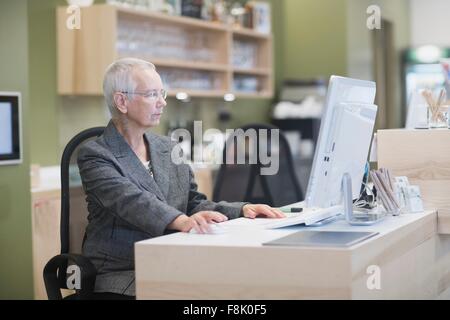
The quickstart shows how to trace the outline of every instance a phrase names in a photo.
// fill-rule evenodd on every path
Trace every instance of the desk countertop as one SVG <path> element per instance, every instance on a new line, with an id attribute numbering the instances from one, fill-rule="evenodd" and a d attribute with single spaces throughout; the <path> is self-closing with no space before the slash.
<path id="1" fill-rule="evenodd" d="M 379 232 L 378 235 L 363 242 L 348 248 L 337 248 L 335 249 L 344 250 L 355 249 L 362 246 L 368 242 L 376 241 L 386 235 L 394 231 L 410 224 L 436 215 L 434 211 L 427 211 L 423 213 L 405 214 L 398 216 L 389 216 L 378 223 L 371 226 L 351 226 L 344 220 L 339 220 L 333 223 L 320 227 L 311 228 L 303 226 L 295 226 L 278 229 L 264 229 L 263 224 L 265 219 L 256 219 L 254 220 L 243 218 L 228 221 L 221 224 L 225 229 L 226 233 L 215 235 L 180 233 L 176 233 L 139 242 L 137 246 L 154 245 L 171 245 L 194 246 L 211 246 L 262 247 L 262 243 L 269 241 L 291 234 L 300 230 L 321 230 L 344 231 L 362 231 Z"/>
<path id="2" fill-rule="evenodd" d="M 343 220 L 312 230 L 339 230 L 378 231 L 378 235 L 348 248 L 336 247 L 265 246 L 261 244 L 306 228 L 300 226 L 271 230 L 263 229 L 260 222 L 244 219 L 235 219 L 224 224 L 228 229 L 227 233 L 216 235 L 205 235 L 177 233 L 139 242 L 135 246 L 137 299 L 310 299 L 321 298 L 344 299 L 400 299 L 435 298 L 450 293 L 450 252 L 450 239 L 440 237 L 437 233 L 437 214 L 434 210 L 417 214 L 406 214 L 395 217 L 391 216 L 372 226 L 350 226 Z M 379 270 L 382 288 L 375 290 L 370 289 L 367 284 L 373 270 Z"/>

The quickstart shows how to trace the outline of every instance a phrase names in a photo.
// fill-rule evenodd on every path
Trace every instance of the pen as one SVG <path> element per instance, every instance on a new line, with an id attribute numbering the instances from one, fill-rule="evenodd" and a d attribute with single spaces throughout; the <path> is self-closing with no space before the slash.
<path id="1" fill-rule="evenodd" d="M 280 212 L 281 211 L 285 213 L 291 213 L 302 212 L 303 208 L 299 207 L 291 207 L 289 208 L 280 208 Z"/>

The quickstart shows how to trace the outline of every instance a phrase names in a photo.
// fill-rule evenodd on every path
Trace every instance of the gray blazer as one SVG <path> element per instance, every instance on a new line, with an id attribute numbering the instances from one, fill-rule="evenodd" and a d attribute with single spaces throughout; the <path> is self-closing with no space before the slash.
<path id="1" fill-rule="evenodd" d="M 97 139 L 86 143 L 79 149 L 78 162 L 89 213 L 85 240 L 82 253 L 91 260 L 98 272 L 95 287 L 95 292 L 110 292 L 135 296 L 134 256 L 134 242 L 163 235 L 167 232 L 166 227 L 178 216 L 184 214 L 191 215 L 199 211 L 208 210 L 219 211 L 231 219 L 239 217 L 244 203 L 213 202 L 206 200 L 206 196 L 198 191 L 190 165 L 185 164 L 175 165 L 171 160 L 171 151 L 175 143 L 168 138 L 149 133 L 145 135 L 150 147 L 150 157 L 153 168 L 154 178 L 148 172 L 111 121 L 106 128 L 104 134 Z"/>

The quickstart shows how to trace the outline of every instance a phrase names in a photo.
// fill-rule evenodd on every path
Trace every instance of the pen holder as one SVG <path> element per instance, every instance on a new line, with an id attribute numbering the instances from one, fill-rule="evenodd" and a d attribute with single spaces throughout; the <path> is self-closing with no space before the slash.
<path id="1" fill-rule="evenodd" d="M 383 203 L 383 202 L 379 196 L 377 196 L 377 210 L 380 212 L 384 212 L 385 215 L 399 216 L 402 212 L 403 211 L 402 208 L 396 208 L 398 207 L 392 208 L 387 208 Z"/>
<path id="2" fill-rule="evenodd" d="M 431 128 L 446 128 L 447 126 L 447 113 L 444 107 L 441 107 L 433 109 L 429 107 L 428 107 L 427 111 L 428 121 L 428 127 Z"/>
<path id="3" fill-rule="evenodd" d="M 432 92 L 429 90 L 423 90 L 422 95 L 426 101 L 428 106 L 427 110 L 428 126 L 430 128 L 443 128 L 447 127 L 446 109 L 445 102 L 446 98 L 446 93 L 445 89 L 441 89 L 440 93 L 438 98 L 434 98 Z"/>

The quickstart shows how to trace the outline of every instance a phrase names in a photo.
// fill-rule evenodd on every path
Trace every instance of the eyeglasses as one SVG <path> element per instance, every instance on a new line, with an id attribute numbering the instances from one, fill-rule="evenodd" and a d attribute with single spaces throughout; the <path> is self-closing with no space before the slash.
<path id="1" fill-rule="evenodd" d="M 134 95 L 140 95 L 151 100 L 156 101 L 160 96 L 165 100 L 167 97 L 167 91 L 164 89 L 159 90 L 153 89 L 155 90 L 150 90 L 146 92 L 126 92 L 122 91 L 121 93 L 125 94 Z"/>

